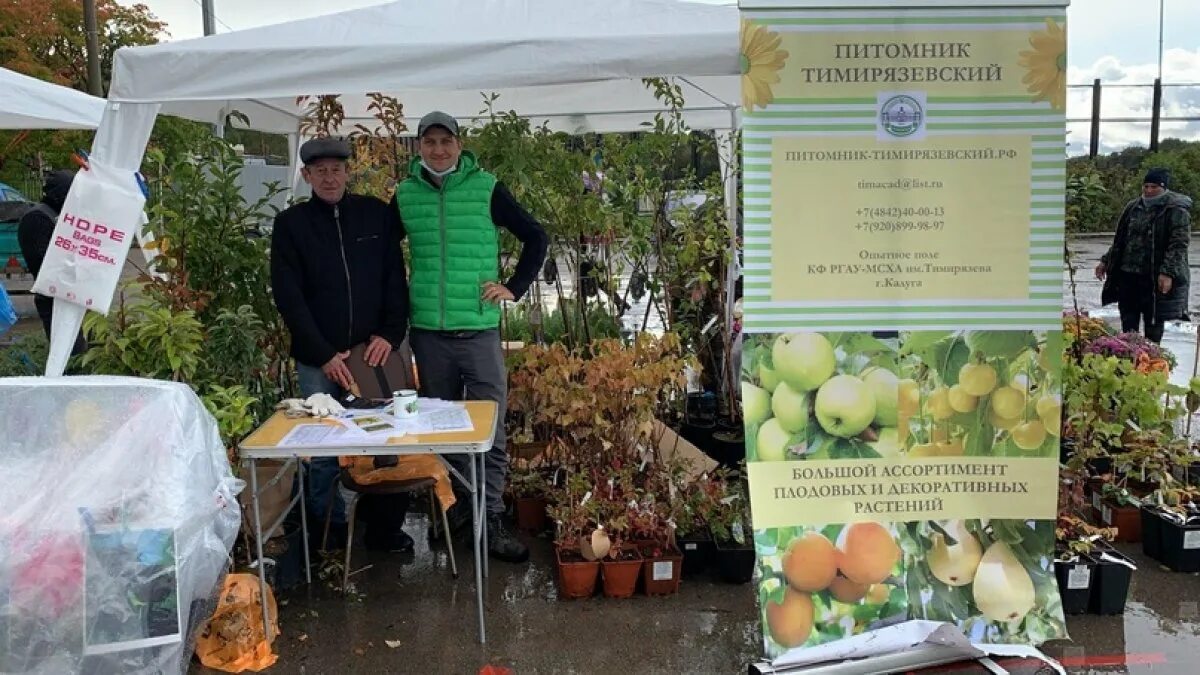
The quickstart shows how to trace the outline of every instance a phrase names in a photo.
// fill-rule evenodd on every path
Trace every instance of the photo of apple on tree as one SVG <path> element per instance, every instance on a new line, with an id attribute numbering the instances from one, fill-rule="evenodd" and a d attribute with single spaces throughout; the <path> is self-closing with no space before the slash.
<path id="1" fill-rule="evenodd" d="M 809 332 L 747 336 L 743 354 L 742 399 L 748 461 L 779 461 L 872 458 L 912 459 L 956 456 L 1057 457 L 1061 424 L 1061 332 L 1003 331 L 906 332 L 882 338 L 868 332 L 827 333 Z"/>
<path id="2" fill-rule="evenodd" d="M 955 624 L 975 643 L 1039 644 L 1066 636 L 1065 620 L 1051 561 L 1054 539 L 1054 521 L 984 520 L 949 520 L 899 523 L 860 522 L 842 525 L 773 528 L 756 532 L 755 540 L 759 569 L 758 587 L 766 653 L 773 658 L 791 649 L 827 643 L 914 618 Z"/>

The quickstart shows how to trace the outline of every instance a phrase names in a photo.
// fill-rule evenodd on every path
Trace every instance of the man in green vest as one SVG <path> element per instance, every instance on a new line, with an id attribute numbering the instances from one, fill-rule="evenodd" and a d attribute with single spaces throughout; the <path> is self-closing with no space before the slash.
<path id="1" fill-rule="evenodd" d="M 401 218 L 401 237 L 408 237 L 410 252 L 410 343 L 417 362 L 422 396 L 447 400 L 491 400 L 499 403 L 495 445 L 486 457 L 485 481 L 489 554 L 506 562 L 526 562 L 529 550 L 502 524 L 503 495 L 508 469 L 504 423 L 507 380 L 499 336 L 500 302 L 520 299 L 537 276 L 546 254 L 549 239 L 540 224 L 525 211 L 496 177 L 480 168 L 473 153 L 463 150 L 457 120 L 444 112 L 431 112 L 418 125 L 419 154 L 410 165 L 409 177 L 397 186 L 394 204 Z M 508 229 L 523 245 L 514 274 L 506 281 L 500 280 L 498 227 Z M 469 522 L 469 499 L 461 499 L 452 512 L 456 527 Z M 463 455 L 447 457 L 462 474 L 469 475 L 469 462 Z"/>

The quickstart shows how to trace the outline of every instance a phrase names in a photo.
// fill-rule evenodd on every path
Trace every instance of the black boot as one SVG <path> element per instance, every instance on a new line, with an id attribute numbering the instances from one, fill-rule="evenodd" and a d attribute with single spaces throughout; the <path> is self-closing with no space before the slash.
<path id="1" fill-rule="evenodd" d="M 525 563 L 529 557 L 528 547 L 524 544 L 503 524 L 501 514 L 489 514 L 487 519 L 488 553 L 492 557 L 505 562 L 516 563 Z"/>

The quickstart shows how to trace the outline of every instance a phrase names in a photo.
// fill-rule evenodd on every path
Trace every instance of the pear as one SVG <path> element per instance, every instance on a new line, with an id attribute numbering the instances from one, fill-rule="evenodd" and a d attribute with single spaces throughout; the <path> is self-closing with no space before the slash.
<path id="1" fill-rule="evenodd" d="M 983 554 L 982 548 L 975 536 L 969 533 L 961 521 L 952 521 L 944 530 L 957 542 L 950 546 L 941 532 L 932 535 L 933 546 L 926 560 L 931 572 L 937 579 L 950 586 L 964 586 L 971 583 L 974 579 Z"/>
<path id="2" fill-rule="evenodd" d="M 984 554 L 976 571 L 973 584 L 973 597 L 979 610 L 989 620 L 1001 622 L 1019 622 L 1035 605 L 1035 591 L 1031 577 L 1006 543 L 997 540 Z"/>

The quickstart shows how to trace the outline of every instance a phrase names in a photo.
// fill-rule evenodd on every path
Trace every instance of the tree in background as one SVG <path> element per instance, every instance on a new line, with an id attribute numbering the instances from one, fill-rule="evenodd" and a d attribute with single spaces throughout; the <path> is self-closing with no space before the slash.
<path id="1" fill-rule="evenodd" d="M 0 67 L 83 91 L 88 91 L 87 57 L 82 4 L 79 0 L 3 0 L 0 4 Z M 37 171 L 44 168 L 67 168 L 74 149 L 90 146 L 91 132 L 47 130 L 28 132 L 0 131 L 0 181 L 15 183 L 30 191 L 40 183 Z M 102 90 L 108 91 L 115 51 L 121 47 L 155 44 L 166 32 L 166 24 L 158 20 L 145 5 L 121 6 L 114 0 L 97 0 Z M 34 193 L 25 195 L 34 200 L 41 195 Z"/>

